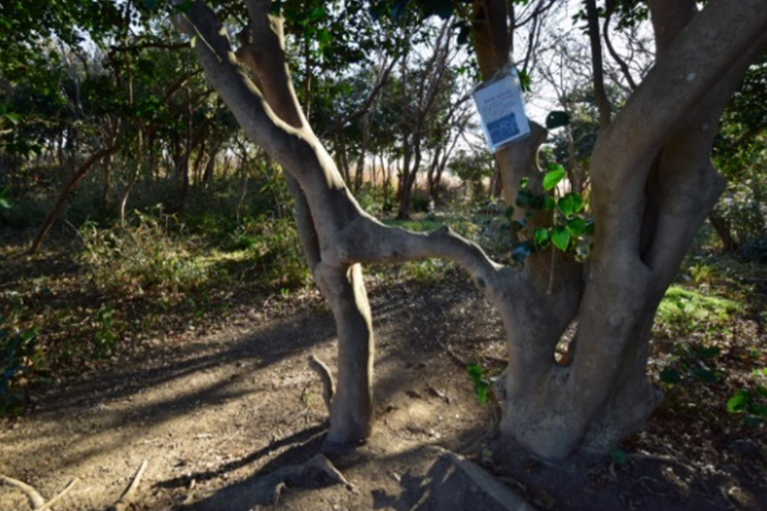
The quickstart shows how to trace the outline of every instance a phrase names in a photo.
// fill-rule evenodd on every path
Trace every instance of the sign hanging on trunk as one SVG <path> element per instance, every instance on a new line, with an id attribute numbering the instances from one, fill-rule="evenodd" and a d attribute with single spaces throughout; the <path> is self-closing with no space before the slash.
<path id="1" fill-rule="evenodd" d="M 478 85 L 473 92 L 473 96 L 477 110 L 480 116 L 481 124 L 490 150 L 493 154 L 501 147 L 527 136 L 530 132 L 530 126 L 524 108 L 524 101 L 517 71 L 512 66 L 503 70 L 495 77 Z"/>

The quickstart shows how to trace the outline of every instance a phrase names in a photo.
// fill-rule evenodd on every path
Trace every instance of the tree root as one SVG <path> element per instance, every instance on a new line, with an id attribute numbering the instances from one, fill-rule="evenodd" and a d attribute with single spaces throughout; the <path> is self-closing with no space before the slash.
<path id="1" fill-rule="evenodd" d="M 141 479 L 148 463 L 144 460 L 128 485 L 119 498 L 110 509 L 110 511 L 124 511 L 129 505 L 141 481 Z"/>
<path id="2" fill-rule="evenodd" d="M 535 511 L 535 508 L 506 486 L 498 481 L 491 475 L 478 465 L 470 461 L 462 456 L 450 451 L 445 451 L 443 455 L 447 459 L 460 469 L 478 486 L 497 502 L 509 511 Z"/>
<path id="3" fill-rule="evenodd" d="M 312 354 L 308 357 L 309 367 L 318 374 L 323 386 L 323 398 L 329 414 L 331 413 L 331 405 L 335 390 L 335 384 L 331 372 L 325 363 Z"/>
<path id="4" fill-rule="evenodd" d="M 277 505 L 283 493 L 288 487 L 286 481 L 291 479 L 302 481 L 306 480 L 310 472 L 314 471 L 318 471 L 326 475 L 334 484 L 341 484 L 348 490 L 356 494 L 360 491 L 349 481 L 345 477 L 326 456 L 322 454 L 318 454 L 303 464 L 284 467 L 276 471 L 269 476 L 273 485 L 272 494 L 272 505 Z"/>
<path id="5" fill-rule="evenodd" d="M 75 476 L 59 493 L 47 501 L 44 498 L 35 488 L 21 481 L 4 475 L 0 475 L 0 482 L 13 486 L 21 490 L 27 496 L 34 511 L 43 511 L 48 509 L 67 494 L 75 485 L 78 480 Z"/>

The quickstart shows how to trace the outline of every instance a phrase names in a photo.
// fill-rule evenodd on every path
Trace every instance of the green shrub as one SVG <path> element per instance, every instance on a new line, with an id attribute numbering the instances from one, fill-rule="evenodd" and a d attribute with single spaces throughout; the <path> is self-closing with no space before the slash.
<path id="1" fill-rule="evenodd" d="M 309 280 L 309 274 L 294 221 L 287 218 L 263 218 L 249 223 L 236 233 L 234 241 L 246 246 L 250 258 L 257 266 L 259 276 L 265 279 L 268 284 L 278 285 L 282 287 L 298 287 L 306 285 Z"/>
<path id="2" fill-rule="evenodd" d="M 125 227 L 117 226 L 103 230 L 90 221 L 78 230 L 84 246 L 80 259 L 88 268 L 96 284 L 117 291 L 132 293 L 153 290 L 177 292 L 183 289 L 194 287 L 204 282 L 208 275 L 206 266 L 190 255 L 185 245 L 171 234 L 172 230 L 183 231 L 183 226 L 179 225 L 173 216 L 161 215 L 155 216 L 135 211 Z"/>
<path id="3" fill-rule="evenodd" d="M 3 321 L 0 317 L 0 417 L 18 414 L 26 399 L 26 395 L 23 389 L 23 384 L 29 373 L 35 366 L 39 366 L 42 360 L 42 356 L 37 346 L 38 329 L 34 329 L 13 333 L 2 326 Z"/>
<path id="4" fill-rule="evenodd" d="M 752 262 L 760 264 L 767 264 L 767 234 L 763 234 L 760 236 L 754 237 L 745 242 L 740 248 L 739 254 L 742 259 L 747 262 Z"/>
<path id="5" fill-rule="evenodd" d="M 672 285 L 667 291 L 658 309 L 656 319 L 662 324 L 673 326 L 688 325 L 691 329 L 697 324 L 703 322 L 718 324 L 725 322 L 731 314 L 743 311 L 743 305 L 736 301 L 718 296 L 709 296 L 693 290 L 686 289 L 680 286 Z"/>

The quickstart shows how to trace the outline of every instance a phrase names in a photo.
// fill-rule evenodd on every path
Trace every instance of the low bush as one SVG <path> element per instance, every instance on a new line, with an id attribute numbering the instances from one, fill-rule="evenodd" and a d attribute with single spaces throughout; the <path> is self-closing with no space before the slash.
<path id="1" fill-rule="evenodd" d="M 87 266 L 96 285 L 116 291 L 131 293 L 152 290 L 176 292 L 202 284 L 207 276 L 206 267 L 187 250 L 187 245 L 196 243 L 194 239 L 183 242 L 172 231 L 180 232 L 184 229 L 173 216 L 134 212 L 125 226 L 116 225 L 107 229 L 102 229 L 94 222 L 87 222 L 78 230 L 84 246 L 80 260 Z"/>

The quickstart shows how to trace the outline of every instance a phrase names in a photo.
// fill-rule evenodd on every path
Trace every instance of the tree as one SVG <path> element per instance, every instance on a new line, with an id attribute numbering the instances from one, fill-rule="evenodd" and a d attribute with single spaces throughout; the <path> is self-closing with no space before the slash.
<path id="1" fill-rule="evenodd" d="M 501 314 L 508 338 L 509 363 L 500 392 L 503 410 L 501 431 L 544 457 L 560 458 L 578 450 L 607 451 L 627 435 L 641 428 L 661 398 L 646 376 L 648 345 L 654 314 L 698 228 L 722 190 L 723 181 L 709 160 L 719 116 L 749 64 L 767 40 L 767 11 L 764 0 L 710 0 L 699 13 L 694 0 L 652 0 L 648 2 L 657 45 L 657 62 L 620 112 L 606 115 L 589 164 L 592 184 L 590 204 L 596 228 L 590 262 L 584 265 L 570 256 L 571 233 L 559 224 L 572 216 L 540 207 L 541 201 L 517 201 L 518 196 L 536 196 L 551 185 L 549 175 L 537 167 L 536 153 L 546 131 L 534 124 L 532 137 L 496 152 L 506 202 L 518 205 L 511 219 L 527 218 L 528 228 L 556 230 L 562 242 L 536 248 L 529 233 L 518 233 L 516 243 L 535 249 L 520 268 L 503 266 L 489 259 L 479 247 L 444 227 L 425 235 L 385 226 L 361 210 L 347 188 L 336 166 L 302 113 L 286 66 L 283 25 L 269 0 L 245 0 L 249 16 L 249 37 L 235 53 L 213 10 L 198 1 L 173 17 L 175 27 L 197 41 L 193 48 L 209 81 L 236 117 L 244 132 L 284 168 L 296 206 L 296 217 L 306 257 L 317 284 L 329 302 L 336 321 L 339 341 L 338 384 L 332 403 L 329 443 L 357 442 L 371 434 L 373 425 L 372 381 L 373 335 L 370 310 L 362 280 L 361 264 L 398 262 L 416 258 L 441 257 L 461 265 Z M 482 75 L 487 78 L 509 63 L 510 36 L 506 1 L 475 0 L 471 7 L 474 45 Z M 567 366 L 555 361 L 554 351 L 570 324 L 577 324 Z M 415 2 L 422 9 L 450 10 L 450 2 Z M 237 68 L 237 58 L 248 65 L 252 79 Z M 407 2 L 397 2 L 393 8 L 403 8 Z"/>

